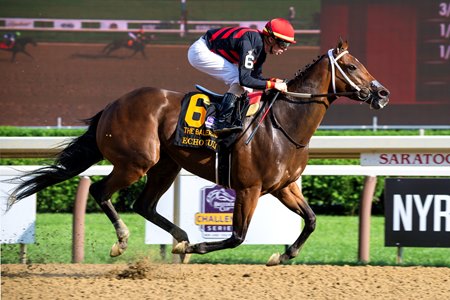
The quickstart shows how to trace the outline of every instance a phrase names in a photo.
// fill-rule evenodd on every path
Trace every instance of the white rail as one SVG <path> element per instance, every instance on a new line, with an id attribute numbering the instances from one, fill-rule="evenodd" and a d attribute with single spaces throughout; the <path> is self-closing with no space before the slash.
<path id="1" fill-rule="evenodd" d="M 448 153 L 450 149 L 450 136 L 361 136 L 345 137 L 315 136 L 310 142 L 310 153 L 312 157 L 337 157 L 342 158 L 359 157 L 361 153 L 387 153 L 391 152 L 414 153 Z M 360 214 L 359 229 L 359 242 L 358 261 L 369 262 L 370 212 L 371 203 L 376 181 L 376 176 L 450 176 L 450 166 L 370 166 L 348 165 L 308 165 L 303 175 L 357 175 L 366 176 L 365 184 L 360 203 L 361 209 L 364 213 Z M 69 142 L 74 137 L 0 137 L 0 157 L 40 157 L 55 154 L 63 148 L 63 144 Z M 8 177 L 14 177 L 33 170 L 42 166 L 0 166 L 0 175 Z M 107 175 L 112 171 L 112 166 L 93 166 L 81 174 L 81 176 Z M 174 215 L 179 216 L 179 207 L 180 199 L 179 195 L 174 197 Z M 183 169 L 180 175 L 192 175 Z M 175 184 L 180 181 L 175 180 Z"/>
<path id="2" fill-rule="evenodd" d="M 450 150 L 450 136 L 314 136 L 311 140 L 309 146 L 310 157 L 315 158 L 359 158 L 361 153 L 391 153 L 395 152 L 404 153 L 448 153 Z M 64 148 L 64 144 L 71 141 L 74 137 L 0 137 L 0 158 L 10 158 L 47 157 L 56 154 Z"/>
<path id="3" fill-rule="evenodd" d="M 0 30 L 60 31 L 85 32 L 124 32 L 136 30 L 142 28 L 145 32 L 154 33 L 173 33 L 177 34 L 192 33 L 203 33 L 210 28 L 228 26 L 255 26 L 261 29 L 267 21 L 244 21 L 246 20 L 226 21 L 215 20 L 209 21 L 196 21 L 186 20 L 186 22 L 179 20 L 117 20 L 95 19 L 65 19 L 43 18 L 4 18 L 0 17 L 0 21 L 5 25 L 0 26 Z M 320 29 L 298 29 L 294 32 L 302 35 L 320 35 Z"/>
<path id="4" fill-rule="evenodd" d="M 450 176 L 450 167 L 436 166 L 370 166 L 348 165 L 308 165 L 302 175 L 309 176 L 307 175 L 316 176 L 320 175 L 341 176 L 353 175 L 356 176 Z M 5 176 L 18 176 L 26 172 L 30 172 L 42 167 L 43 166 L 32 165 L 27 166 L 0 166 L 0 175 Z M 104 176 L 108 175 L 112 170 L 112 165 L 105 165 L 103 166 L 94 166 L 81 173 L 80 176 L 96 176 L 94 175 Z M 195 176 L 182 168 L 180 175 Z"/>

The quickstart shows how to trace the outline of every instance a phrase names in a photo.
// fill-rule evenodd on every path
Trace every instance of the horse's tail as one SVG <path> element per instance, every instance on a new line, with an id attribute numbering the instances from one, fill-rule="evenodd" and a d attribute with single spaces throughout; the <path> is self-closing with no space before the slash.
<path id="1" fill-rule="evenodd" d="M 8 202 L 7 209 L 20 200 L 40 191 L 47 187 L 67 180 L 81 173 L 97 162 L 101 161 L 103 157 L 97 145 L 96 138 L 96 131 L 100 117 L 103 112 L 102 110 L 92 118 L 85 120 L 89 126 L 86 132 L 82 135 L 70 142 L 67 147 L 58 154 L 53 164 L 22 175 L 15 180 L 20 179 L 21 182 L 8 198 Z"/>

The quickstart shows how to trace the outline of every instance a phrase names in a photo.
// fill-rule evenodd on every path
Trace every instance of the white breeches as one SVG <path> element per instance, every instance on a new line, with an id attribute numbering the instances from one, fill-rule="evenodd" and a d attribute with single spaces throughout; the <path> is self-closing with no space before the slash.
<path id="1" fill-rule="evenodd" d="M 207 48 L 206 42 L 202 37 L 195 42 L 191 45 L 188 51 L 188 60 L 192 66 L 200 71 L 210 75 L 215 78 L 222 81 L 228 85 L 239 84 L 239 75 L 238 66 L 231 63 L 221 56 L 214 53 Z"/>

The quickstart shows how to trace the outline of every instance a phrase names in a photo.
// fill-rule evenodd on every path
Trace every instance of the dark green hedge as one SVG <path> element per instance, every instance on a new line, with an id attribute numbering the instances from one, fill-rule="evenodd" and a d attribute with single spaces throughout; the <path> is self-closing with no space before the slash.
<path id="1" fill-rule="evenodd" d="M 302 179 L 302 187 L 304 195 L 313 209 L 318 214 L 347 215 L 354 215 L 358 213 L 359 201 L 364 182 L 364 176 L 304 176 Z M 38 193 L 38 212 L 69 212 L 73 211 L 74 201 L 79 178 L 74 178 L 65 182 L 48 188 Z M 112 200 L 114 205 L 119 212 L 128 212 L 132 211 L 132 205 L 134 201 L 138 196 L 145 183 L 144 179 L 130 187 L 115 194 Z M 383 178 L 379 177 L 373 204 L 373 214 L 382 214 L 383 210 L 381 198 L 383 186 Z M 87 212 L 98 212 L 101 210 L 92 197 L 88 197 Z M 94 181 L 101 179 L 97 176 L 90 179 Z"/>
<path id="2" fill-rule="evenodd" d="M 364 182 L 364 176 L 303 176 L 302 181 L 303 193 L 315 212 L 321 214 L 354 215 L 358 213 L 359 201 Z M 65 182 L 48 188 L 38 193 L 38 212 L 72 212 L 79 178 L 74 178 Z M 7 127 L 0 127 L 0 136 L 75 136 L 82 133 L 83 129 L 46 129 Z M 118 212 L 127 212 L 132 210 L 132 204 L 145 184 L 145 178 L 139 182 L 115 195 L 112 200 Z M 418 131 L 379 131 L 375 132 L 369 131 L 323 131 L 319 130 L 316 135 L 417 135 Z M 382 198 L 384 178 L 379 177 L 373 204 L 373 214 L 379 214 L 383 213 Z M 49 160 L 35 159 L 0 159 L 0 165 L 28 165 L 49 163 Z M 359 160 L 331 159 L 312 159 L 309 164 L 359 164 Z M 90 197 L 87 208 L 87 212 L 96 212 L 100 210 L 94 200 Z M 437 131 L 427 130 L 427 135 L 449 135 L 450 131 Z M 99 176 L 90 178 L 94 181 L 99 180 Z"/>

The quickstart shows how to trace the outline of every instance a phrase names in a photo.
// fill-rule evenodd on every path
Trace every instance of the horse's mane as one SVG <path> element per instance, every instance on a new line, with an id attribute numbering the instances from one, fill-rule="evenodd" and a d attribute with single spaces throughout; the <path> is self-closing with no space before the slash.
<path id="1" fill-rule="evenodd" d="M 304 75 L 323 58 L 326 55 L 320 55 L 322 56 L 318 56 L 312 63 L 308 64 L 301 69 L 300 69 L 295 73 L 295 77 L 291 80 L 291 82 L 294 81 L 301 80 Z"/>

